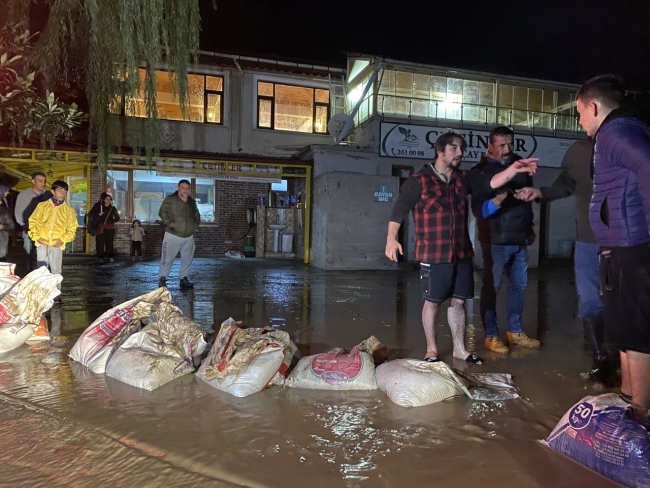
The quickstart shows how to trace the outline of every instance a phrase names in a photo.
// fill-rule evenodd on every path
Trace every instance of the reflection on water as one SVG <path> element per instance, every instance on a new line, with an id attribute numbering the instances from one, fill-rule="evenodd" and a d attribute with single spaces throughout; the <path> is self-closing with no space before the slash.
<path id="1" fill-rule="evenodd" d="M 113 285 L 100 269 L 81 265 L 66 266 L 63 304 L 48 312 L 52 342 L 26 345 L 0 357 L 0 439 L 0 476 L 6 486 L 101 486 L 108 478 L 115 486 L 241 486 L 316 487 L 433 486 L 614 486 L 607 481 L 541 447 L 536 440 L 545 437 L 566 409 L 582 396 L 598 392 L 578 374 L 590 366 L 573 313 L 575 302 L 573 286 L 560 269 L 560 278 L 554 281 L 552 273 L 528 292 L 523 326 L 532 335 L 545 334 L 542 350 L 514 349 L 509 356 L 491 355 L 482 348 L 483 334 L 476 300 L 468 301 L 468 347 L 486 359 L 486 366 L 471 371 L 511 373 L 524 398 L 516 401 L 483 403 L 460 397 L 422 408 L 404 408 L 391 403 L 382 392 L 330 392 L 273 388 L 242 399 L 223 394 L 188 374 L 150 393 L 93 372 L 69 359 L 67 353 L 86 326 L 107 309 L 156 287 L 156 262 L 121 267 Z M 287 331 L 304 355 L 322 353 L 336 346 L 351 347 L 373 334 L 388 346 L 393 358 L 422 356 L 425 348 L 420 316 L 422 305 L 417 272 L 411 269 L 397 272 L 319 272 L 291 262 L 200 260 L 195 260 L 196 289 L 182 291 L 170 285 L 175 304 L 208 331 L 230 316 L 252 327 L 272 326 Z M 451 338 L 447 326 L 440 329 L 440 353 L 451 365 Z M 563 306 L 548 307 L 561 299 Z"/>

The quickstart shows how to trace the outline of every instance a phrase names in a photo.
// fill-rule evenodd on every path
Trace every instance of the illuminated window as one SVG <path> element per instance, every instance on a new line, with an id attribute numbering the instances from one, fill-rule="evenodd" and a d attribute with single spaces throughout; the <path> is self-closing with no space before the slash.
<path id="1" fill-rule="evenodd" d="M 330 110 L 330 94 L 328 89 L 313 88 L 259 81 L 257 97 L 258 107 L 257 127 L 263 128 L 311 133 L 326 133 Z"/>
<path id="2" fill-rule="evenodd" d="M 188 74 L 188 95 L 185 118 L 183 116 L 178 98 L 176 93 L 174 75 L 164 71 L 155 71 L 156 81 L 156 104 L 159 120 L 174 120 L 218 124 L 223 124 L 223 92 L 224 78 L 220 76 L 208 76 L 193 74 Z M 136 97 L 126 100 L 124 112 L 128 116 L 143 117 L 147 116 L 144 92 L 145 69 L 139 69 L 140 88 Z M 116 113 L 116 106 L 120 103 L 121 99 L 113 103 L 110 108 L 112 112 Z"/>
<path id="3" fill-rule="evenodd" d="M 87 178 L 82 175 L 68 176 L 66 179 L 69 187 L 68 196 L 68 203 L 74 210 L 79 226 L 85 227 L 85 219 L 87 206 L 88 182 Z"/>

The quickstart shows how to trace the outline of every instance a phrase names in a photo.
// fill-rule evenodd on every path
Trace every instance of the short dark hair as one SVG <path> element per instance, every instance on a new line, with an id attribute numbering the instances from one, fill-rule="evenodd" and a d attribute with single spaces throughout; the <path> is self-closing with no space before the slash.
<path id="1" fill-rule="evenodd" d="M 31 179 L 34 180 L 38 176 L 44 176 L 42 177 L 47 178 L 45 174 L 41 172 L 36 172 L 31 175 Z"/>
<path id="2" fill-rule="evenodd" d="M 57 180 L 53 182 L 51 187 L 52 191 L 53 191 L 59 188 L 64 188 L 67 192 L 69 188 L 67 183 L 61 180 Z"/>
<path id="3" fill-rule="evenodd" d="M 436 140 L 434 144 L 434 148 L 437 156 L 438 152 L 444 152 L 447 146 L 453 143 L 455 139 L 460 139 L 461 143 L 461 148 L 464 152 L 467 147 L 467 143 L 462 135 L 451 130 L 448 130 L 439 136 Z"/>
<path id="4" fill-rule="evenodd" d="M 190 181 L 186 179 L 183 179 L 179 181 L 177 186 L 179 187 L 182 184 L 187 184 L 188 186 L 192 186 L 191 185 Z"/>
<path id="5" fill-rule="evenodd" d="M 498 126 L 494 128 L 490 131 L 489 138 L 489 143 L 492 144 L 494 143 L 494 138 L 500 136 L 513 136 L 514 138 L 514 131 L 508 127 L 506 126 Z"/>
<path id="6" fill-rule="evenodd" d="M 577 93 L 577 100 L 581 100 L 586 103 L 597 100 L 607 107 L 612 109 L 617 108 L 623 104 L 625 99 L 625 89 L 623 79 L 617 75 L 611 74 L 607 74 L 594 77 L 585 82 Z"/>
<path id="7" fill-rule="evenodd" d="M 136 219 L 134 219 L 132 223 L 132 227 L 133 229 L 135 224 L 137 221 L 140 225 L 141 227 L 142 225 L 142 224 L 140 220 Z"/>

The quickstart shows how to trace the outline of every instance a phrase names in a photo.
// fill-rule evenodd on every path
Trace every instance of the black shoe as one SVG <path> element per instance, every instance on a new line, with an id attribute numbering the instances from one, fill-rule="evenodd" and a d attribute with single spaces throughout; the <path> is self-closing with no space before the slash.
<path id="1" fill-rule="evenodd" d="M 193 288 L 194 286 L 194 284 L 189 281 L 187 277 L 183 277 L 180 281 L 180 287 L 183 288 Z"/>
<path id="2" fill-rule="evenodd" d="M 166 287 L 166 277 L 160 277 L 159 280 L 158 285 L 159 289 L 161 287 Z"/>

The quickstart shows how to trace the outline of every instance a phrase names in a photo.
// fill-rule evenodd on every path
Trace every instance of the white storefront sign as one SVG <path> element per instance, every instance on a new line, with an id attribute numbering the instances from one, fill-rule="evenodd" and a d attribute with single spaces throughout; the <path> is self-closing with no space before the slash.
<path id="1" fill-rule="evenodd" d="M 387 157 L 434 160 L 436 157 L 434 147 L 434 143 L 438 136 L 449 129 L 432 126 L 422 126 L 407 124 L 381 123 L 380 136 L 380 156 Z M 567 139 L 519 134 L 515 130 L 514 151 L 523 157 L 540 157 L 539 166 L 559 168 L 566 150 L 576 141 L 572 139 Z M 478 162 L 487 149 L 489 131 L 483 131 L 460 129 L 452 129 L 465 137 L 468 146 L 463 158 L 463 162 Z"/>
<path id="2" fill-rule="evenodd" d="M 244 176 L 233 174 L 202 172 L 197 172 L 169 171 L 159 170 L 155 173 L 160 176 L 173 176 L 189 178 L 189 177 L 228 181 L 248 182 L 259 183 L 281 183 L 282 179 L 278 177 L 266 177 Z"/>

